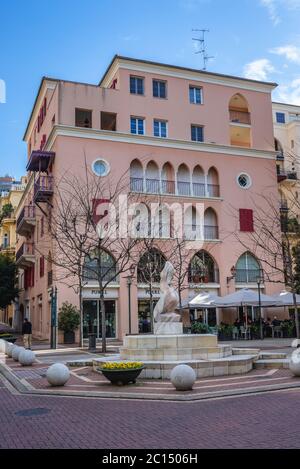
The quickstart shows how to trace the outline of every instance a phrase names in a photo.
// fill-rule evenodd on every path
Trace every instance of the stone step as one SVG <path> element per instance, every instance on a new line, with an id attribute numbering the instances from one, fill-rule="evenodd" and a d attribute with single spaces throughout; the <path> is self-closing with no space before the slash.
<path id="1" fill-rule="evenodd" d="M 254 362 L 254 367 L 255 369 L 274 368 L 289 368 L 289 362 L 290 360 L 286 358 L 280 358 L 276 359 L 260 359 Z"/>
<path id="2" fill-rule="evenodd" d="M 260 352 L 259 357 L 259 359 L 263 359 L 261 360 L 268 359 L 266 360 L 273 359 L 283 359 L 287 358 L 287 354 L 286 353 L 278 352 Z"/>
<path id="3" fill-rule="evenodd" d="M 258 356 L 260 352 L 260 349 L 256 348 L 240 348 L 234 347 L 232 350 L 232 354 L 235 355 L 251 355 Z"/>

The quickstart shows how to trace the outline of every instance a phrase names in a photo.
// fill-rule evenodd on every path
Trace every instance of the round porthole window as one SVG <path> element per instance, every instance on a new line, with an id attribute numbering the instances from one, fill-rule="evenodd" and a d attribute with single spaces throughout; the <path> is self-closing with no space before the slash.
<path id="1" fill-rule="evenodd" d="M 251 179 L 249 175 L 245 173 L 241 173 L 237 178 L 237 182 L 240 187 L 244 189 L 246 189 L 250 187 L 252 182 L 251 183 Z"/>
<path id="2" fill-rule="evenodd" d="M 104 160 L 102 159 L 98 159 L 93 162 L 92 167 L 93 172 L 98 176 L 106 176 L 109 172 L 110 168 L 108 163 Z"/>

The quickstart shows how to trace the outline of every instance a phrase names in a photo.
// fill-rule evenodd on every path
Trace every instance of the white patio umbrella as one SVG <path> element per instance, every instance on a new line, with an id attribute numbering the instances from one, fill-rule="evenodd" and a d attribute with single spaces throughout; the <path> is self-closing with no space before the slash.
<path id="1" fill-rule="evenodd" d="M 220 307 L 230 307 L 259 306 L 259 303 L 263 307 L 277 306 L 278 302 L 272 297 L 261 293 L 259 302 L 259 296 L 258 291 L 247 289 L 242 289 L 238 291 L 220 298 L 219 300 L 216 300 L 216 305 Z M 247 313 L 246 316 L 246 328 L 247 326 Z"/>
<path id="2" fill-rule="evenodd" d="M 259 306 L 259 296 L 258 291 L 247 289 L 242 289 L 238 291 L 215 300 L 215 305 L 219 307 L 227 307 L 250 306 Z M 266 295 L 261 293 L 260 296 L 260 303 L 262 307 L 273 306 L 277 306 L 281 303 L 271 296 Z"/>
<path id="3" fill-rule="evenodd" d="M 276 300 L 279 304 L 280 302 L 279 306 L 294 306 L 293 294 L 290 292 L 286 291 L 282 291 L 281 293 L 273 295 L 274 300 Z M 296 301 L 300 306 L 300 295 L 296 294 Z"/>
<path id="4" fill-rule="evenodd" d="M 213 293 L 205 292 L 201 292 L 201 293 L 194 297 L 189 303 L 189 307 L 192 308 L 215 308 L 216 306 L 215 302 L 217 299 L 221 299 L 222 298 Z"/>

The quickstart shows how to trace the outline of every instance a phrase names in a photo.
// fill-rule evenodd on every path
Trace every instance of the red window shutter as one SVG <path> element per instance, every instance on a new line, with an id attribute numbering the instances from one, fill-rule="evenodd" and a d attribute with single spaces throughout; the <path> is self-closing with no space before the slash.
<path id="1" fill-rule="evenodd" d="M 240 229 L 240 231 L 245 232 L 252 232 L 254 231 L 253 214 L 253 210 L 249 209 L 239 209 Z"/>
<path id="2" fill-rule="evenodd" d="M 41 257 L 40 260 L 40 277 L 43 277 L 44 275 L 44 257 Z"/>
<path id="3" fill-rule="evenodd" d="M 45 97 L 44 101 L 44 105 L 43 110 L 44 117 L 45 119 L 47 108 L 47 100 Z"/>

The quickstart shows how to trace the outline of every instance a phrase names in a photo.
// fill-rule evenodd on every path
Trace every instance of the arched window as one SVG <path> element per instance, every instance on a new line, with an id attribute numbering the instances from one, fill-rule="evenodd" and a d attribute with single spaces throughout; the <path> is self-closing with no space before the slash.
<path id="1" fill-rule="evenodd" d="M 212 208 L 209 208 L 205 210 L 204 217 L 204 239 L 207 240 L 215 240 L 219 239 L 218 225 L 218 221 L 216 213 Z"/>
<path id="2" fill-rule="evenodd" d="M 238 93 L 231 97 L 229 104 L 230 120 L 230 121 L 234 123 L 246 124 L 250 125 L 251 123 L 248 101 L 246 99 L 242 94 Z"/>
<path id="3" fill-rule="evenodd" d="M 114 257 L 108 252 L 104 250 L 99 251 L 94 251 L 87 256 L 86 257 L 84 263 L 84 281 L 97 281 L 100 279 L 104 282 L 117 280 L 116 275 L 116 261 Z"/>
<path id="4" fill-rule="evenodd" d="M 141 162 L 136 159 L 131 162 L 130 167 L 130 187 L 132 192 L 143 192 L 143 168 Z"/>
<path id="5" fill-rule="evenodd" d="M 142 283 L 151 284 L 160 282 L 160 274 L 165 264 L 166 260 L 163 254 L 156 248 L 152 248 L 144 253 L 141 257 L 138 263 L 137 270 L 137 277 L 138 283 Z"/>
<path id="6" fill-rule="evenodd" d="M 236 264 L 236 275 L 235 279 L 236 283 L 256 283 L 257 279 L 261 277 L 261 269 L 258 260 L 250 252 L 246 252 L 239 258 Z"/>
<path id="7" fill-rule="evenodd" d="M 251 115 L 250 115 L 248 103 L 245 97 L 239 93 L 237 93 L 230 99 L 229 106 L 230 130 L 230 140 L 232 145 L 243 147 L 251 147 Z"/>
<path id="8" fill-rule="evenodd" d="M 184 237 L 188 240 L 198 240 L 203 239 L 201 236 L 201 213 L 197 212 L 197 210 L 195 206 L 190 205 L 185 211 L 184 214 Z M 203 224 L 203 220 L 202 218 L 202 222 Z"/>
<path id="9" fill-rule="evenodd" d="M 177 176 L 177 182 L 178 194 L 181 195 L 190 195 L 191 190 L 190 185 L 190 172 L 188 168 L 185 164 L 181 164 L 178 169 Z"/>
<path id="10" fill-rule="evenodd" d="M 195 254 L 190 263 L 188 269 L 188 279 L 189 283 L 199 284 L 200 283 L 219 283 L 219 277 L 218 268 L 213 258 L 206 251 L 202 250 Z"/>
<path id="11" fill-rule="evenodd" d="M 161 179 L 162 189 L 162 193 L 165 194 L 175 194 L 175 183 L 174 170 L 172 166 L 169 162 L 168 162 L 163 165 Z"/>
<path id="12" fill-rule="evenodd" d="M 205 197 L 206 193 L 205 192 L 205 177 L 204 172 L 201 166 L 198 165 L 194 168 L 192 177 L 193 191 L 193 195 L 199 197 Z"/>
<path id="13" fill-rule="evenodd" d="M 218 197 L 220 196 L 219 183 L 219 178 L 217 170 L 213 167 L 211 167 L 208 172 L 207 179 L 207 189 L 209 197 Z"/>
<path id="14" fill-rule="evenodd" d="M 149 193 L 158 193 L 160 192 L 159 169 L 157 165 L 154 161 L 150 161 L 147 165 L 146 170 L 146 192 Z"/>

